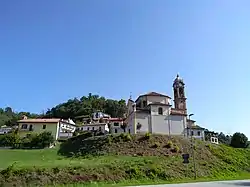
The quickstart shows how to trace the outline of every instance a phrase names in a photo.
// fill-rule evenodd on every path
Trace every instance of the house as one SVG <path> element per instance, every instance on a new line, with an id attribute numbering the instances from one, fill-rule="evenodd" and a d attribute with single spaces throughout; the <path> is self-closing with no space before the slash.
<path id="1" fill-rule="evenodd" d="M 187 119 L 187 125 L 186 132 L 188 137 L 193 137 L 197 139 L 204 140 L 205 140 L 205 128 L 201 127 L 200 126 L 195 124 L 196 121 L 189 119 Z"/>
<path id="2" fill-rule="evenodd" d="M 107 114 L 100 112 L 95 112 L 90 116 L 92 117 L 86 116 L 79 116 L 76 118 L 78 122 L 80 125 L 77 129 L 79 131 L 97 131 L 101 132 L 105 134 L 110 132 L 113 133 L 119 133 L 126 132 L 126 130 L 123 125 L 124 125 L 124 119 L 122 118 L 111 118 L 111 116 Z"/>
<path id="3" fill-rule="evenodd" d="M 127 104 L 128 111 L 127 112 L 127 118 L 125 121 L 128 125 L 128 131 L 134 134 L 142 132 L 143 133 L 147 132 L 156 134 L 179 135 L 187 136 L 187 107 L 185 93 L 185 85 L 183 80 L 177 75 L 173 83 L 174 101 L 174 106 L 172 108 L 171 97 L 165 94 L 155 92 L 151 92 L 141 95 L 134 101 L 130 98 Z"/>
<path id="4" fill-rule="evenodd" d="M 71 120 L 65 120 L 57 118 L 41 119 L 29 119 L 25 116 L 24 115 L 23 119 L 18 121 L 18 131 L 21 137 L 24 137 L 29 134 L 34 133 L 41 133 L 45 131 L 47 131 L 51 132 L 55 140 L 63 139 L 65 138 L 72 137 L 74 130 L 75 132 L 76 127 L 75 123 Z"/>
<path id="5" fill-rule="evenodd" d="M 80 116 L 76 117 L 76 120 L 78 124 L 77 131 L 87 131 L 96 132 L 100 132 L 105 134 L 109 132 L 108 121 L 108 120 L 110 117 L 109 115 L 102 112 L 98 112 L 98 111 L 93 113 L 89 116 Z"/>
<path id="6" fill-rule="evenodd" d="M 125 123 L 123 118 L 110 118 L 108 121 L 110 129 L 111 132 L 114 133 L 120 133 L 129 132 L 126 127 L 125 125 L 124 127 Z"/>
<path id="7" fill-rule="evenodd" d="M 6 134 L 12 131 L 12 127 L 9 127 L 5 125 L 3 126 L 1 126 L 0 129 L 0 136 L 2 134 Z"/>
<path id="8" fill-rule="evenodd" d="M 91 123 L 87 124 L 84 124 L 76 129 L 79 131 L 86 131 L 97 132 L 101 132 L 101 133 L 105 134 L 109 132 L 109 128 L 107 123 Z"/>

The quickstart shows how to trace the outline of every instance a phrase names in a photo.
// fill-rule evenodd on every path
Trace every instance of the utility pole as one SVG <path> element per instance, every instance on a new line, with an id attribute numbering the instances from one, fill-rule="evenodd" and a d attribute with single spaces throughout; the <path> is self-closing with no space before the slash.
<path id="1" fill-rule="evenodd" d="M 193 161 L 194 174 L 194 178 L 196 181 L 197 175 L 196 169 L 195 156 L 194 143 L 193 138 L 193 134 L 191 131 L 191 147 L 192 151 Z M 195 114 L 189 114 L 189 119 L 190 121 L 190 117 L 194 115 Z M 189 130 L 189 128 L 186 129 Z M 191 127 L 190 129 L 192 129 Z"/>
<path id="2" fill-rule="evenodd" d="M 193 141 L 193 137 L 191 134 L 191 144 L 192 150 L 193 160 L 194 174 L 195 175 L 194 177 L 195 181 L 197 177 L 196 168 L 195 158 L 194 145 Z"/>

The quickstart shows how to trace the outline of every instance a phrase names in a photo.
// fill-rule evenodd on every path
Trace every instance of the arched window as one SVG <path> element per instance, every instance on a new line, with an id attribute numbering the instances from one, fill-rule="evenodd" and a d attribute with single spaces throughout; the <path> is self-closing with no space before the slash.
<path id="1" fill-rule="evenodd" d="M 160 106 L 158 109 L 158 114 L 161 115 L 163 114 L 163 110 Z"/>

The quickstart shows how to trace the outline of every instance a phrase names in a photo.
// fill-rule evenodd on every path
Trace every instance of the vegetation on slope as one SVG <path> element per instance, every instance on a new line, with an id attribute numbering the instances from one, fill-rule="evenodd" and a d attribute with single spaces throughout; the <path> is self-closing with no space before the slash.
<path id="1" fill-rule="evenodd" d="M 188 165 L 183 164 L 182 153 L 191 152 L 189 141 L 181 137 L 176 137 L 145 135 L 132 136 L 124 134 L 119 136 L 87 137 L 79 136 L 72 139 L 67 143 L 62 144 L 58 151 L 61 155 L 56 155 L 56 149 L 35 150 L 0 150 L 0 165 L 5 165 L 0 172 L 0 186 L 5 184 L 12 185 L 23 186 L 27 185 L 40 186 L 52 184 L 63 184 L 94 181 L 97 182 L 111 182 L 138 181 L 163 181 L 167 182 L 176 181 L 187 181 L 193 179 L 194 173 L 192 156 Z M 198 179 L 236 179 L 243 176 L 248 176 L 250 161 L 249 162 L 250 153 L 249 149 L 237 149 L 224 145 L 214 145 L 199 141 L 195 141 L 194 152 Z M 72 147 L 69 153 L 65 152 L 70 146 Z M 36 167 L 31 166 L 36 164 Z M 19 156 L 17 158 L 17 151 Z"/>

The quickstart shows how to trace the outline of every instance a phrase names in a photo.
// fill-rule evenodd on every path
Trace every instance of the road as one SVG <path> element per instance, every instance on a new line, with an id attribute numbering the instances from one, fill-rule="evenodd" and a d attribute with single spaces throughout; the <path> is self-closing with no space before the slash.
<path id="1" fill-rule="evenodd" d="M 154 185 L 136 186 L 132 186 L 135 187 L 250 187 L 250 180 L 243 180 L 239 181 L 227 181 L 209 182 L 204 182 L 192 183 L 176 184 L 172 184 L 158 185 Z"/>

